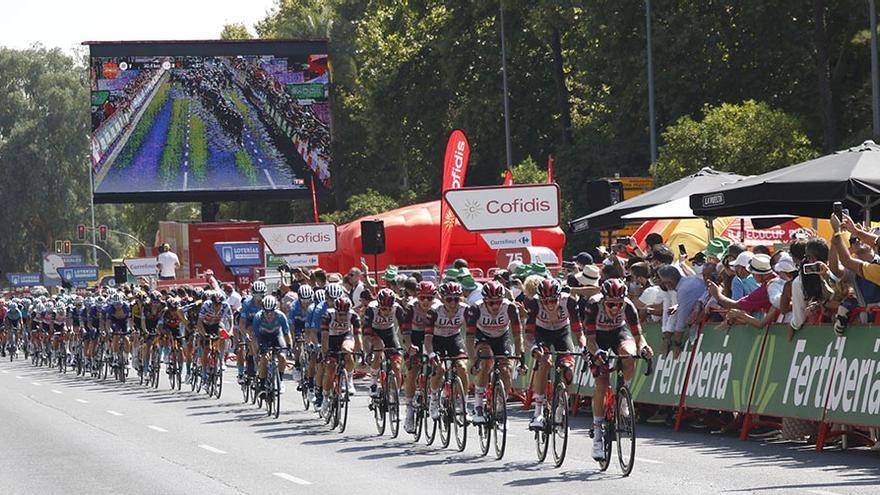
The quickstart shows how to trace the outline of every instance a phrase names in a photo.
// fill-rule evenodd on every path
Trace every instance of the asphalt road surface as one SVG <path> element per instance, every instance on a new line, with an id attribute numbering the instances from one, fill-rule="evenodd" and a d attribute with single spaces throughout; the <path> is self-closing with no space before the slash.
<path id="1" fill-rule="evenodd" d="M 401 430 L 401 438 L 377 437 L 362 386 L 352 405 L 348 427 L 344 435 L 328 429 L 311 410 L 305 413 L 293 386 L 289 387 L 280 419 L 267 418 L 263 411 L 241 403 L 241 395 L 230 375 L 221 399 L 168 390 L 164 375 L 159 390 L 146 389 L 130 381 L 125 384 L 64 375 L 20 361 L 0 364 L 0 494 L 44 494 L 48 493 L 201 494 L 347 493 L 352 494 L 576 493 L 580 492 L 675 494 L 747 493 L 860 494 L 880 493 L 880 454 L 863 450 L 817 453 L 807 446 L 779 445 L 714 436 L 701 431 L 677 432 L 662 426 L 640 425 L 636 464 L 632 476 L 623 479 L 615 463 L 603 474 L 588 456 L 590 441 L 585 434 L 586 418 L 574 418 L 568 456 L 562 468 L 537 463 L 525 413 L 517 411 L 510 420 L 507 453 L 503 461 L 480 457 L 473 429 L 464 453 L 414 443 Z"/>

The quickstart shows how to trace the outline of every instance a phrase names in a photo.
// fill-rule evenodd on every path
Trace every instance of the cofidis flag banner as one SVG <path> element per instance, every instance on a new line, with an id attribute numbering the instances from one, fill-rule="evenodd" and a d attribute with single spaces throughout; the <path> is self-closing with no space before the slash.
<path id="1" fill-rule="evenodd" d="M 447 143 L 444 166 L 442 189 L 441 193 L 454 189 L 459 189 L 464 185 L 469 155 L 469 144 L 465 135 L 461 130 L 456 129 L 451 134 Z M 441 198 L 441 229 L 439 270 L 443 270 L 446 262 L 453 228 L 456 222 L 456 218 L 453 212 L 449 209 L 445 200 Z"/>

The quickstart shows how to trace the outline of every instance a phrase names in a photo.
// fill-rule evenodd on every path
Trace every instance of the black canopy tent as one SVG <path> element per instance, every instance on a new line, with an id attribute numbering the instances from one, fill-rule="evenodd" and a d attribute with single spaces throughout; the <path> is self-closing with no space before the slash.
<path id="1" fill-rule="evenodd" d="M 569 223 L 572 231 L 576 233 L 591 230 L 613 230 L 626 223 L 622 216 L 685 197 L 701 192 L 715 190 L 725 184 L 741 180 L 743 176 L 714 170 L 706 167 L 696 173 L 619 203 L 574 220 Z"/>
<path id="2" fill-rule="evenodd" d="M 765 215 L 783 214 L 817 218 L 827 218 L 831 215 L 833 202 L 840 200 L 855 218 L 871 219 L 871 209 L 880 202 L 880 147 L 872 141 L 867 141 L 859 146 L 736 182 L 690 195 L 690 206 L 696 215 L 704 217 Z"/>

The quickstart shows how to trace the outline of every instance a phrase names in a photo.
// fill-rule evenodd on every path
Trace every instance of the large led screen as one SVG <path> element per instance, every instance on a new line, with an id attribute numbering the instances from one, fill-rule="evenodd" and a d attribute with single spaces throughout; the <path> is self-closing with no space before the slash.
<path id="1" fill-rule="evenodd" d="M 210 201 L 261 198 L 272 199 L 306 197 L 313 179 L 318 187 L 330 187 L 330 143 L 331 127 L 327 41 L 313 41 L 201 42 L 142 42 L 90 43 L 91 125 L 91 157 L 96 202 Z"/>

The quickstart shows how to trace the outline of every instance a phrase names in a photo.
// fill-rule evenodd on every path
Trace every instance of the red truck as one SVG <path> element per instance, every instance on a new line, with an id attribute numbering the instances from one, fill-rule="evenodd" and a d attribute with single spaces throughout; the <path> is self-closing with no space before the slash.
<path id="1" fill-rule="evenodd" d="M 257 242 L 260 246 L 260 258 L 264 259 L 264 245 L 258 231 L 263 224 L 256 221 L 244 221 L 209 223 L 161 221 L 157 234 L 157 246 L 167 242 L 180 259 L 181 267 L 176 274 L 179 279 L 201 278 L 207 270 L 212 270 L 218 280 L 231 282 L 235 281 L 242 285 L 249 285 L 251 281 L 237 277 L 223 264 L 214 247 L 216 242 Z"/>

